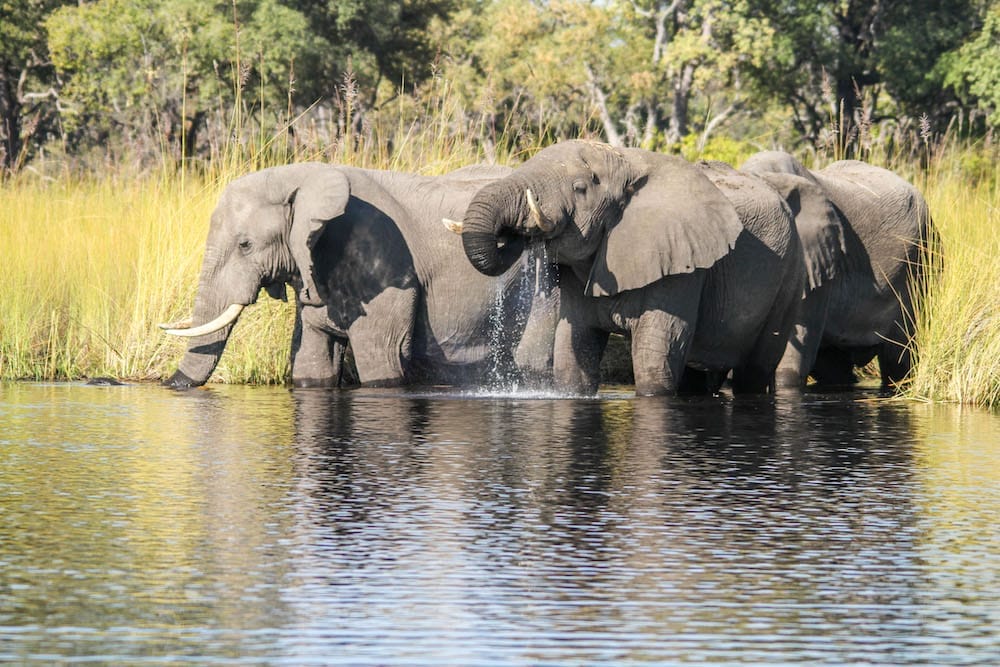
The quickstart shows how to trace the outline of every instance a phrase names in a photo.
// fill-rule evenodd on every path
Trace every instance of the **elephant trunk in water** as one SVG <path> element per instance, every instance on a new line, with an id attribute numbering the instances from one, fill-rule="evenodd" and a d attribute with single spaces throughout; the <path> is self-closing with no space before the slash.
<path id="1" fill-rule="evenodd" d="M 523 252 L 525 245 L 521 235 L 511 232 L 519 226 L 524 227 L 524 221 L 529 215 L 528 200 L 524 186 L 509 178 L 484 187 L 470 202 L 461 227 L 463 245 L 466 255 L 474 267 L 483 274 L 494 276 L 502 274 L 516 262 Z"/>
<path id="2" fill-rule="evenodd" d="M 236 320 L 243 308 L 242 304 L 233 303 L 226 305 L 220 305 L 204 297 L 205 293 L 209 291 L 201 287 L 196 302 L 192 321 L 196 326 L 189 326 L 186 322 L 173 325 L 161 325 L 165 332 L 190 338 L 189 346 L 177 369 L 164 383 L 170 386 L 179 387 L 201 386 L 207 381 L 218 364 Z"/>

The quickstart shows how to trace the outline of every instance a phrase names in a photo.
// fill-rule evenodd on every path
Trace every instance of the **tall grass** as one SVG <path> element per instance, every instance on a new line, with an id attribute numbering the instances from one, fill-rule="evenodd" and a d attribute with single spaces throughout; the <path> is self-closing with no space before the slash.
<path id="1" fill-rule="evenodd" d="M 421 105 L 402 95 L 394 112 L 368 116 L 369 123 L 352 123 L 352 85 L 349 75 L 342 83 L 340 131 L 334 132 L 308 117 L 288 118 L 266 131 L 237 133 L 243 140 L 222 146 L 196 171 L 166 162 L 150 176 L 134 177 L 122 172 L 93 176 L 64 175 L 42 179 L 29 174 L 0 183 L 0 379 L 62 380 L 105 375 L 134 380 L 153 380 L 170 373 L 183 353 L 185 342 L 161 334 L 155 324 L 186 317 L 192 305 L 211 212 L 225 183 L 243 173 L 274 164 L 309 159 L 359 166 L 435 174 L 484 160 L 513 163 L 520 157 L 514 151 L 532 151 L 541 141 L 504 127 L 505 138 L 492 137 L 486 124 L 461 110 L 446 81 L 436 80 Z M 894 169 L 924 191 L 940 237 L 931 263 L 939 266 L 919 300 L 917 365 L 905 394 L 913 399 L 1000 406 L 1000 152 L 995 144 L 959 141 L 954 133 L 935 140 L 927 136 L 879 141 L 879 131 L 868 128 L 858 156 Z M 213 379 L 222 382 L 282 383 L 286 378 L 294 306 L 264 297 L 241 317 Z"/>
<path id="2" fill-rule="evenodd" d="M 266 131 L 235 115 L 230 133 L 241 138 L 224 146 L 194 170 L 166 159 L 153 174 L 135 178 L 123 172 L 84 176 L 66 173 L 54 178 L 27 173 L 0 184 L 0 379 L 62 380 L 105 375 L 135 380 L 153 380 L 170 373 L 183 353 L 185 342 L 162 334 L 156 323 L 180 319 L 190 314 L 212 210 L 221 191 L 230 180 L 255 169 L 293 161 L 314 160 L 371 168 L 403 170 L 433 175 L 485 160 L 478 124 L 464 115 L 444 81 L 436 80 L 423 106 L 401 108 L 356 127 L 350 120 L 356 92 L 348 74 L 342 86 L 340 132 L 331 132 L 307 118 L 291 119 Z M 262 297 L 241 316 L 213 379 L 222 382 L 280 383 L 287 377 L 294 306 Z"/>
<path id="3" fill-rule="evenodd" d="M 928 161 L 929 167 L 915 179 L 925 194 L 939 237 L 930 259 L 932 275 L 918 301 L 917 342 L 917 364 L 907 391 L 907 396 L 932 401 L 952 401 L 1000 408 L 1000 165 L 996 146 L 959 147 L 953 142 L 941 142 Z"/>

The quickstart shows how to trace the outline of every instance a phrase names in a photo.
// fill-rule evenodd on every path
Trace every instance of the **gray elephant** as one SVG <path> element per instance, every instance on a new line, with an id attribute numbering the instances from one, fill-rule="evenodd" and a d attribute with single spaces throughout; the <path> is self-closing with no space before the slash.
<path id="1" fill-rule="evenodd" d="M 774 150 L 753 155 L 740 169 L 761 176 L 778 189 L 793 207 L 805 254 L 809 278 L 798 319 L 777 374 L 779 385 L 802 386 L 810 375 L 823 385 L 843 385 L 855 383 L 854 366 L 862 366 L 878 356 L 883 389 L 896 389 L 912 368 L 914 317 L 914 288 L 920 279 L 932 224 L 925 200 L 914 186 L 888 170 L 856 161 L 838 161 L 819 171 L 810 171 L 789 154 Z"/>
<path id="2" fill-rule="evenodd" d="M 455 383 L 480 382 L 492 367 L 510 365 L 515 352 L 502 341 L 519 341 L 525 318 L 513 311 L 523 308 L 527 281 L 516 267 L 492 280 L 473 270 L 465 260 L 459 240 L 440 226 L 440 217 L 462 215 L 477 188 L 509 172 L 503 167 L 469 167 L 438 178 L 312 163 L 270 168 L 239 178 L 226 187 L 213 214 L 191 321 L 163 326 L 170 333 L 192 338 L 176 372 L 164 382 L 175 387 L 197 386 L 206 382 L 219 360 L 240 310 L 255 302 L 262 287 L 274 298 L 283 298 L 288 283 L 295 289 L 298 306 L 292 353 L 292 379 L 294 386 L 332 386 L 339 383 L 343 348 L 349 341 L 360 380 L 365 386 L 428 382 Z"/>
<path id="3" fill-rule="evenodd" d="M 610 332 L 630 336 L 636 394 L 653 395 L 688 389 L 717 389 L 730 369 L 735 392 L 769 391 L 792 324 L 802 279 L 801 254 L 791 212 L 779 195 L 765 183 L 722 164 L 694 165 L 679 158 L 635 149 L 617 150 L 605 144 L 581 140 L 564 142 L 545 148 L 506 177 L 483 187 L 471 202 L 461 225 L 463 246 L 473 266 L 491 276 L 509 270 L 530 238 L 544 238 L 548 257 L 559 265 L 560 307 L 553 354 L 554 380 L 560 389 L 593 394 L 599 383 L 599 363 Z"/>

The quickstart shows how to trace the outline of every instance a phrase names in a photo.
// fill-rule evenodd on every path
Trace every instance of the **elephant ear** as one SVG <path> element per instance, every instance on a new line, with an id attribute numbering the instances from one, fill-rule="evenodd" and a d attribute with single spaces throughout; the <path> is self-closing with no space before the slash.
<path id="1" fill-rule="evenodd" d="M 303 285 L 299 297 L 303 304 L 310 305 L 322 305 L 325 296 L 319 292 L 319 285 L 314 272 L 313 248 L 325 229 L 328 223 L 344 214 L 351 194 L 350 180 L 342 170 L 329 165 L 312 165 L 290 196 L 289 200 L 292 206 L 292 221 L 289 236 L 290 251 L 296 263 Z"/>
<path id="2" fill-rule="evenodd" d="M 779 173 L 759 174 L 785 199 L 792 211 L 803 249 L 807 276 L 807 290 L 812 290 L 844 274 L 847 255 L 843 220 L 822 187 L 815 181 L 791 174 Z"/>
<path id="3" fill-rule="evenodd" d="M 709 268 L 732 250 L 743 226 L 734 207 L 717 187 L 688 162 L 667 156 L 660 156 L 649 172 L 645 181 L 626 206 L 619 221 L 607 231 L 592 266 L 585 293 L 591 296 L 613 296 L 623 291 L 641 288 L 669 275 L 689 273 L 699 268 Z"/>

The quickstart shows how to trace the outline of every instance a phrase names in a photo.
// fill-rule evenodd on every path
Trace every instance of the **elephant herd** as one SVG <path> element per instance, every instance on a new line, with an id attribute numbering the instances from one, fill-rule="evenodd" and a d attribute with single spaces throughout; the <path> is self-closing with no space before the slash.
<path id="1" fill-rule="evenodd" d="M 594 394 L 601 381 L 601 361 L 611 333 L 629 339 L 637 395 L 719 391 L 728 379 L 734 393 L 759 393 L 806 385 L 808 377 L 827 385 L 852 384 L 855 370 L 877 356 L 884 389 L 896 389 L 911 370 L 915 300 L 932 225 L 925 200 L 914 187 L 888 170 L 848 160 L 812 172 L 786 152 L 757 153 L 738 169 L 720 162 L 693 163 L 674 156 L 575 139 L 547 147 L 516 168 L 473 166 L 435 177 L 313 163 L 274 167 L 235 180 L 223 191 L 212 218 L 191 320 L 160 326 L 191 341 L 168 386 L 201 386 L 213 372 L 241 310 L 255 302 L 261 289 L 278 299 L 293 287 L 298 308 L 290 362 L 294 387 L 340 385 L 344 351 L 349 344 L 361 385 L 482 384 L 490 369 L 525 374 L 571 394 Z"/>

